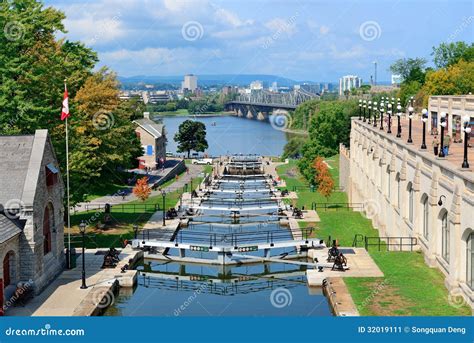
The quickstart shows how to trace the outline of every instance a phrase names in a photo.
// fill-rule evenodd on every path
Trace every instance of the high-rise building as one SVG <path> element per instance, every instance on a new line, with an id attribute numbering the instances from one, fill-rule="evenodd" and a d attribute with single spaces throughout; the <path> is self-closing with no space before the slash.
<path id="1" fill-rule="evenodd" d="M 263 90 L 263 82 L 258 80 L 254 81 L 253 80 L 250 84 L 250 90 Z"/>
<path id="2" fill-rule="evenodd" d="M 343 95 L 346 90 L 350 90 L 349 91 L 353 88 L 360 88 L 362 84 L 362 79 L 355 75 L 347 75 L 340 78 L 339 83 L 339 95 Z"/>
<path id="3" fill-rule="evenodd" d="M 183 92 L 187 91 L 192 92 L 194 92 L 197 88 L 197 76 L 193 74 L 188 74 L 184 76 L 184 80 L 182 82 L 182 87 L 181 87 Z"/>

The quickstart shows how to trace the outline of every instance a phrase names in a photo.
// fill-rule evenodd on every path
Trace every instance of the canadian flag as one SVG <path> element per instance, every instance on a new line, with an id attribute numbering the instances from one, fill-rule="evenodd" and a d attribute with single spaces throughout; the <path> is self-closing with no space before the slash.
<path id="1" fill-rule="evenodd" d="M 65 121 L 64 120 L 69 117 L 69 113 L 68 98 L 68 93 L 66 85 L 65 84 L 65 89 L 63 101 L 62 105 L 61 120 Z"/>

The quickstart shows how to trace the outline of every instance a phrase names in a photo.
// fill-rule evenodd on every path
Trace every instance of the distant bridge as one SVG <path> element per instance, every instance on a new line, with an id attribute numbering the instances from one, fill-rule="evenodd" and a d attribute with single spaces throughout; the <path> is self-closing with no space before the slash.
<path id="1" fill-rule="evenodd" d="M 250 119 L 267 120 L 269 116 L 276 110 L 281 111 L 295 110 L 297 106 L 306 101 L 319 98 L 318 94 L 310 93 L 300 89 L 297 89 L 287 93 L 275 93 L 263 90 L 261 91 L 253 91 L 249 94 L 241 95 L 235 100 L 226 103 L 225 108 L 229 111 L 234 111 L 235 115 L 242 117 L 246 117 Z"/>

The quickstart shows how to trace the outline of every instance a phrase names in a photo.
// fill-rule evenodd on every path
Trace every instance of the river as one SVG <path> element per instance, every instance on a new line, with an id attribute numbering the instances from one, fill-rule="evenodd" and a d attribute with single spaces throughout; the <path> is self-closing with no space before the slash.
<path id="1" fill-rule="evenodd" d="M 174 140 L 174 136 L 177 131 L 180 124 L 187 119 L 198 120 L 206 125 L 207 135 L 206 136 L 209 146 L 205 153 L 211 156 L 216 156 L 234 154 L 255 154 L 269 156 L 280 156 L 286 143 L 291 135 L 275 128 L 268 123 L 252 119 L 240 118 L 234 116 L 222 115 L 217 116 L 202 117 L 186 116 L 155 116 L 154 120 L 161 119 L 164 123 L 168 141 L 167 146 L 167 152 L 176 153 L 177 144 Z"/>

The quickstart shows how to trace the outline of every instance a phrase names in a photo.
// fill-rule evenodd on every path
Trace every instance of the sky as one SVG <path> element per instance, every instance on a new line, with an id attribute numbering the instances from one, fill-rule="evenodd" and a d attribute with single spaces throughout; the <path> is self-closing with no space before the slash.
<path id="1" fill-rule="evenodd" d="M 397 59 L 407 57 L 423 57 L 430 61 L 432 48 L 443 42 L 460 41 L 472 42 L 474 35 L 474 3 L 470 0 L 428 1 L 381 0 L 377 1 L 255 0 L 186 0 L 45 0 L 46 4 L 60 9 L 66 13 L 66 37 L 71 40 L 79 40 L 98 52 L 101 66 L 105 65 L 116 71 L 120 76 L 153 75 L 167 76 L 188 74 L 272 74 L 297 80 L 320 81 L 336 81 L 343 75 L 356 74 L 368 82 L 374 73 L 374 60 L 378 64 L 377 81 L 390 81 L 389 66 Z"/>

